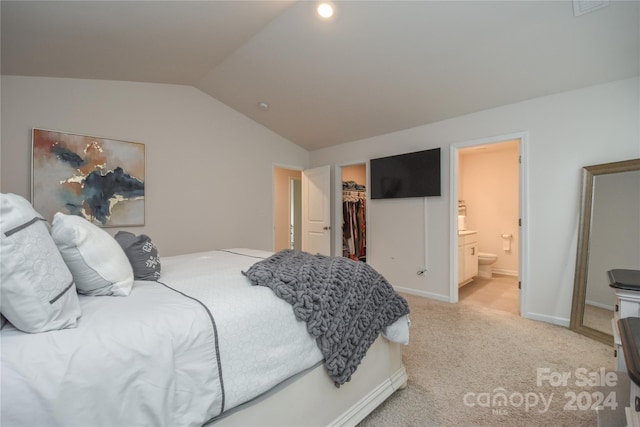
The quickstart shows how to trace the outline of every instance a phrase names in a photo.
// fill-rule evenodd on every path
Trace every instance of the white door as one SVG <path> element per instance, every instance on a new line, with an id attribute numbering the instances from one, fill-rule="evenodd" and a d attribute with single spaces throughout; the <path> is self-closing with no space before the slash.
<path id="1" fill-rule="evenodd" d="M 330 255 L 331 236 L 330 229 L 330 165 L 320 167 L 302 171 L 302 250 L 314 254 Z"/>

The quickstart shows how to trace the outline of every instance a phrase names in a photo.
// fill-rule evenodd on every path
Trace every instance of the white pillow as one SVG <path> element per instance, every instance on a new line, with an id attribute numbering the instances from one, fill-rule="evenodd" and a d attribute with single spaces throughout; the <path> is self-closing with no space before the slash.
<path id="1" fill-rule="evenodd" d="M 67 215 L 59 212 L 54 215 L 51 234 L 73 276 L 79 293 L 89 295 L 128 296 L 132 288 L 134 279 L 133 271 L 128 259 L 123 250 L 113 237 L 105 231 L 82 217 L 74 215 Z"/>
<path id="2" fill-rule="evenodd" d="M 1 193 L 0 199 L 0 312 L 18 329 L 31 333 L 75 327 L 81 314 L 79 302 L 72 276 L 50 235 L 47 223 L 33 208 L 27 200 L 15 194 Z"/>

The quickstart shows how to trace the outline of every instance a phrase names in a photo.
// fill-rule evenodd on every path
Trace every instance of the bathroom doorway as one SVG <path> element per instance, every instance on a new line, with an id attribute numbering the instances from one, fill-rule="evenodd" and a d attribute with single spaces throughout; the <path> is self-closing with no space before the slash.
<path id="1" fill-rule="evenodd" d="M 468 142 L 452 146 L 452 195 L 455 199 L 456 207 L 452 208 L 453 240 L 457 250 L 452 252 L 452 278 L 452 302 L 482 306 L 521 315 L 523 311 L 523 238 L 522 215 L 524 202 L 523 191 L 523 148 L 524 134 L 507 137 Z"/>

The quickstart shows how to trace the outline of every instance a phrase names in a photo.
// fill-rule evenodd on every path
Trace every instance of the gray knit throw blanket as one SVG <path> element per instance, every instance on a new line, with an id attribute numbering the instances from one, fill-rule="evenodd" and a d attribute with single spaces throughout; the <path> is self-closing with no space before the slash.
<path id="1" fill-rule="evenodd" d="M 402 296 L 398 295 L 386 279 L 366 263 L 340 257 L 331 257 L 290 250 L 283 250 L 262 261 L 257 262 L 244 273 L 253 284 L 271 288 L 276 295 L 292 305 L 296 318 L 307 323 L 307 330 L 315 339 L 325 359 L 326 368 L 337 388 L 349 380 L 369 348 L 384 328 L 409 312 L 408 303 Z"/>

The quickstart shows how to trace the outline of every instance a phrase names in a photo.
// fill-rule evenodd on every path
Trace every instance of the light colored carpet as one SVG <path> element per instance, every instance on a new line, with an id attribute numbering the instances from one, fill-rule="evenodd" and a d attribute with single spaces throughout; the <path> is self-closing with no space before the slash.
<path id="1" fill-rule="evenodd" d="M 614 369 L 613 348 L 575 333 L 566 328 L 521 318 L 514 314 L 473 304 L 452 304 L 404 294 L 409 302 L 411 310 L 411 343 L 403 350 L 403 358 L 410 379 L 406 388 L 398 391 L 360 423 L 359 427 L 391 426 L 596 426 L 596 411 L 589 409 L 571 409 L 572 397 L 581 393 L 583 404 L 594 399 L 596 388 L 581 384 L 575 370 L 581 369 L 593 376 L 603 367 L 608 372 Z M 566 385 L 553 385 L 546 379 L 538 383 L 538 370 L 543 370 L 550 375 L 569 375 Z M 493 397 L 507 396 L 507 404 L 499 406 Z"/>

